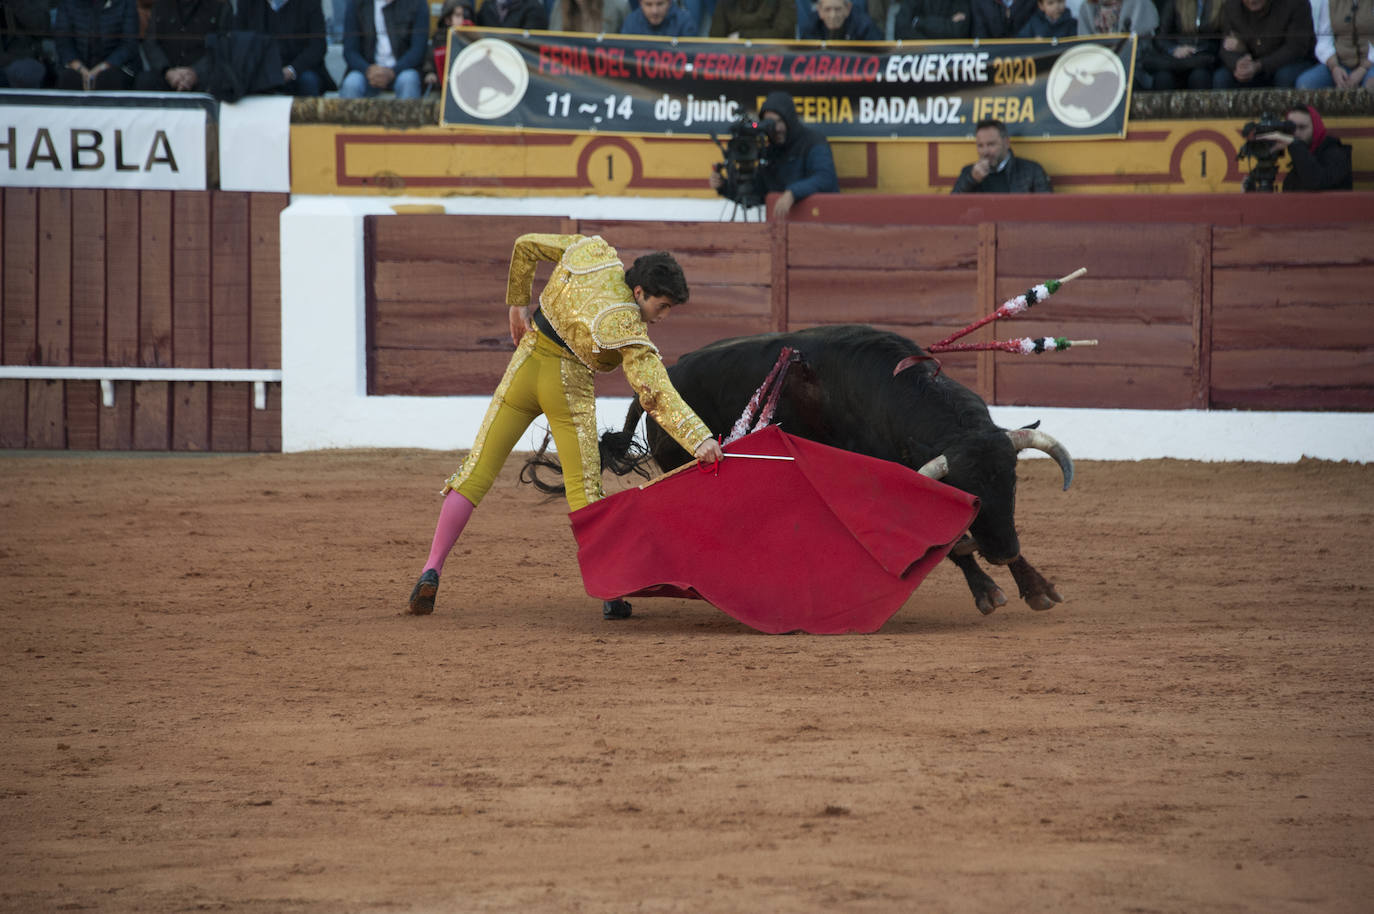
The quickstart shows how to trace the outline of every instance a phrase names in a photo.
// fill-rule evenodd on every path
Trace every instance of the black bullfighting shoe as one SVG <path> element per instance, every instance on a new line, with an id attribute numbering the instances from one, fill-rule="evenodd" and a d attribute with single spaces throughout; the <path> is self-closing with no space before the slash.
<path id="1" fill-rule="evenodd" d="M 603 601 L 603 619 L 612 620 L 629 618 L 632 613 L 632 607 L 630 603 L 624 600 L 617 600 Z"/>
<path id="2" fill-rule="evenodd" d="M 436 596 L 439 584 L 439 576 L 437 571 L 433 569 L 427 569 L 422 574 L 414 587 L 410 596 L 407 610 L 409 614 L 418 615 L 424 615 L 431 614 L 434 610 Z"/>

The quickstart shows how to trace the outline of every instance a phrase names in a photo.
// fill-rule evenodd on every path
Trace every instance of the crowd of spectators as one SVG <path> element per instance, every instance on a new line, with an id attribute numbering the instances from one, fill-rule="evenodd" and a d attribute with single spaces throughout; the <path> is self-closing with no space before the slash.
<path id="1" fill-rule="evenodd" d="M 385 93 L 409 99 L 436 88 L 450 24 L 575 32 L 731 39 L 807 39 L 839 41 L 998 39 L 1058 39 L 1078 35 L 1133 33 L 1139 38 L 1134 85 L 1141 90 L 1275 87 L 1374 89 L 1374 4 L 1353 0 L 448 0 L 431 29 L 430 0 L 0 0 L 0 87 L 211 92 L 248 58 L 260 65 L 252 79 L 240 72 L 239 83 L 299 96 L 319 95 L 337 88 L 327 64 L 327 36 L 336 36 L 335 65 L 343 98 Z M 264 58 L 276 62 L 263 74 Z"/>

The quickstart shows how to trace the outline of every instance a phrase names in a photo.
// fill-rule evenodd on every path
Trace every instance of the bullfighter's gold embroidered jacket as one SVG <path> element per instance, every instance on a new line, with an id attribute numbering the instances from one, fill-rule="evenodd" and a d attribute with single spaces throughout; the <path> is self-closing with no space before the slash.
<path id="1" fill-rule="evenodd" d="M 580 362 L 593 371 L 608 372 L 620 366 L 646 412 L 690 454 L 711 435 L 709 429 L 674 389 L 625 278 L 624 268 L 615 249 L 599 236 L 547 234 L 525 234 L 516 240 L 511 260 L 506 297 L 509 307 L 529 307 L 537 262 L 553 260 L 557 264 L 539 299 L 540 310 Z"/>

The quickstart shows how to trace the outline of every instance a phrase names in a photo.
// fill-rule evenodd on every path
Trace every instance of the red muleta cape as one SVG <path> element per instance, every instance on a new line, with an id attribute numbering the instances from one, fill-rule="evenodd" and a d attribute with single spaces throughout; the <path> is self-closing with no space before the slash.
<path id="1" fill-rule="evenodd" d="M 897 611 L 968 526 L 979 509 L 977 498 L 898 464 L 823 445 L 769 427 L 742 438 L 725 448 L 726 452 L 794 457 L 793 461 L 726 458 L 716 471 L 702 472 L 693 466 L 591 504 L 570 514 L 586 591 L 598 599 L 651 596 L 703 599 L 745 624 L 766 633 L 805 632 L 820 634 L 876 631 Z"/>

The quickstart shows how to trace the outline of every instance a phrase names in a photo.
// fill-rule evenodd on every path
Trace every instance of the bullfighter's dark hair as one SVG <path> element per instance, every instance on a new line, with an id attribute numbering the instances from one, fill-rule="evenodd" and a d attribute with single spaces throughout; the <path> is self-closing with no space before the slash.
<path id="1" fill-rule="evenodd" d="M 673 305 L 678 306 L 686 303 L 690 294 L 682 268 L 669 252 L 659 251 L 639 257 L 625 274 L 626 284 L 632 288 L 640 285 L 646 295 L 652 297 L 666 297 Z"/>
<path id="2" fill-rule="evenodd" d="M 1008 138 L 1008 132 L 1004 122 L 995 118 L 986 118 L 977 122 L 975 132 L 983 129 L 992 128 L 997 130 L 1004 141 Z"/>

